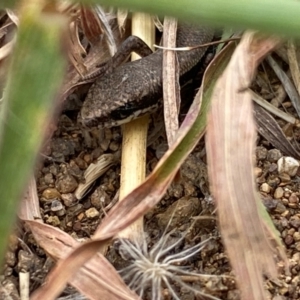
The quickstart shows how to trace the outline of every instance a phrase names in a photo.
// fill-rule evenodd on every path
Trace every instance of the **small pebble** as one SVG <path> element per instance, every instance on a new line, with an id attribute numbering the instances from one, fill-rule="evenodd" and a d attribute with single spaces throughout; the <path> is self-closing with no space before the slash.
<path id="1" fill-rule="evenodd" d="M 277 162 L 282 156 L 282 152 L 281 154 L 280 150 L 276 149 L 271 149 L 270 151 L 269 149 L 267 156 L 267 160 L 270 162 Z"/>
<path id="2" fill-rule="evenodd" d="M 267 183 L 263 183 L 260 187 L 260 189 L 261 191 L 266 193 L 270 193 L 271 189 L 271 188 Z"/>
<path id="3" fill-rule="evenodd" d="M 109 146 L 109 149 L 114 152 L 115 152 L 119 149 L 120 145 L 118 142 L 114 141 L 112 141 Z"/>
<path id="4" fill-rule="evenodd" d="M 296 203 L 289 203 L 288 206 L 290 208 L 295 208 L 293 209 L 298 208 L 298 204 Z"/>
<path id="5" fill-rule="evenodd" d="M 99 210 L 104 207 L 110 202 L 109 199 L 110 199 L 107 193 L 103 190 L 99 188 L 92 193 L 91 198 L 91 203 L 93 206 Z"/>
<path id="6" fill-rule="evenodd" d="M 280 184 L 280 179 L 277 177 L 273 178 L 268 178 L 267 182 L 271 187 L 272 189 L 276 189 Z"/>
<path id="7" fill-rule="evenodd" d="M 262 170 L 261 168 L 257 167 L 254 168 L 254 173 L 255 177 L 257 177 L 261 176 L 263 171 Z"/>
<path id="8" fill-rule="evenodd" d="M 277 164 L 275 163 L 271 163 L 270 167 L 269 165 L 269 171 L 268 169 L 269 173 L 271 173 L 277 172 Z"/>
<path id="9" fill-rule="evenodd" d="M 74 221 L 73 229 L 76 233 L 77 232 L 81 230 L 82 226 L 81 227 L 81 222 L 76 221 L 75 223 Z"/>
<path id="10" fill-rule="evenodd" d="M 280 179 L 283 183 L 290 182 L 291 178 L 290 175 L 289 175 L 285 173 L 281 174 L 279 176 Z"/>
<path id="11" fill-rule="evenodd" d="M 78 201 L 73 193 L 69 193 L 65 194 L 61 194 L 61 199 L 62 199 L 65 206 L 70 207 L 75 205 L 79 202 Z"/>
<path id="12" fill-rule="evenodd" d="M 61 194 L 59 192 L 56 188 L 48 188 L 44 190 L 42 194 L 42 197 L 48 200 L 53 199 L 59 199 L 61 198 Z"/>
<path id="13" fill-rule="evenodd" d="M 59 167 L 56 165 L 52 165 L 49 167 L 49 171 L 55 176 L 57 176 L 59 171 Z"/>
<path id="14" fill-rule="evenodd" d="M 300 252 L 300 242 L 296 242 L 298 243 L 295 243 L 295 249 Z"/>
<path id="15" fill-rule="evenodd" d="M 277 187 L 274 193 L 274 198 L 277 199 L 281 199 L 283 196 L 284 192 L 282 187 L 278 187 L 278 189 Z"/>
<path id="16" fill-rule="evenodd" d="M 63 206 L 61 202 L 57 200 L 53 200 L 51 203 L 51 211 L 56 212 L 63 209 Z"/>
<path id="17" fill-rule="evenodd" d="M 300 260 L 300 252 L 296 252 L 298 253 L 294 253 L 291 260 L 294 262 L 296 262 L 296 264 L 299 264 Z"/>
<path id="18" fill-rule="evenodd" d="M 52 173 L 47 173 L 46 175 L 45 173 L 44 180 L 47 185 L 53 184 L 54 182 L 54 178 Z"/>
<path id="19" fill-rule="evenodd" d="M 5 262 L 8 266 L 13 267 L 16 265 L 17 261 L 17 259 L 15 253 L 11 251 L 7 251 L 5 255 Z"/>
<path id="20" fill-rule="evenodd" d="M 79 214 L 78 214 L 77 218 L 80 222 L 84 217 L 85 216 L 83 212 L 82 212 Z"/>
<path id="21" fill-rule="evenodd" d="M 281 199 L 283 204 L 286 205 L 288 205 L 289 201 L 287 200 L 289 199 L 283 198 Z"/>
<path id="22" fill-rule="evenodd" d="M 98 217 L 100 214 L 98 210 L 95 208 L 93 207 L 85 211 L 85 213 L 87 217 L 87 218 L 92 219 Z"/>
<path id="23" fill-rule="evenodd" d="M 292 281 L 296 286 L 299 285 L 300 279 L 299 275 L 297 276 L 295 276 L 292 280 Z"/>
<path id="24" fill-rule="evenodd" d="M 291 211 L 287 210 L 281 214 L 281 216 L 286 218 L 289 219 L 290 217 L 290 212 Z"/>
<path id="25" fill-rule="evenodd" d="M 100 142 L 100 146 L 103 151 L 107 151 L 110 143 L 110 140 L 105 139 Z"/>
<path id="26" fill-rule="evenodd" d="M 300 229 L 300 220 L 298 216 L 292 216 L 290 220 L 290 224 L 294 227 L 298 229 L 299 227 Z"/>
<path id="27" fill-rule="evenodd" d="M 63 174 L 62 178 L 58 179 L 56 183 L 56 188 L 57 188 L 59 192 L 64 193 L 64 194 L 74 192 L 78 185 L 77 181 L 76 180 L 72 175 L 68 174 L 64 175 Z"/>
<path id="28" fill-rule="evenodd" d="M 258 146 L 256 149 L 256 154 L 257 160 L 265 160 L 267 156 L 268 151 L 267 150 L 267 149 L 261 146 Z"/>
<path id="29" fill-rule="evenodd" d="M 87 162 L 85 163 L 90 164 L 92 162 L 92 158 L 90 154 L 85 154 L 83 158 L 84 162 Z"/>
<path id="30" fill-rule="evenodd" d="M 91 154 L 91 157 L 92 161 L 91 159 L 90 163 L 94 160 L 95 160 L 101 156 L 104 152 L 103 151 L 100 147 L 97 147 L 97 148 L 93 150 Z"/>
<path id="31" fill-rule="evenodd" d="M 285 212 L 286 211 L 286 207 L 280 202 L 279 202 L 276 207 L 275 210 L 275 212 L 280 213 L 280 214 Z"/>
<path id="32" fill-rule="evenodd" d="M 289 198 L 289 202 L 292 203 L 299 203 L 299 199 L 296 194 L 297 193 L 292 193 Z"/>
<path id="33" fill-rule="evenodd" d="M 51 204 L 51 211 L 55 212 L 58 216 L 62 216 L 65 215 L 65 209 L 61 202 L 58 200 L 53 200 Z"/>
<path id="34" fill-rule="evenodd" d="M 274 210 L 272 209 L 276 208 L 277 204 L 278 204 L 278 200 L 274 200 L 276 199 L 262 197 L 262 200 L 264 205 L 267 209 L 269 211 Z"/>
<path id="35" fill-rule="evenodd" d="M 286 245 L 291 245 L 294 241 L 292 236 L 291 235 L 287 235 L 284 240 L 284 241 Z"/>
<path id="36" fill-rule="evenodd" d="M 278 173 L 281 174 L 285 173 L 291 176 L 292 177 L 296 175 L 299 166 L 299 162 L 295 159 L 292 157 L 281 157 L 278 161 L 277 163 L 278 167 Z"/>
<path id="37" fill-rule="evenodd" d="M 300 233 L 299 232 L 295 232 L 293 235 L 293 239 L 297 242 L 300 241 Z"/>
<path id="38" fill-rule="evenodd" d="M 79 157 L 77 157 L 74 159 L 76 163 L 81 170 L 85 170 L 86 169 L 88 165 L 86 161 L 83 159 Z"/>
<path id="39" fill-rule="evenodd" d="M 50 216 L 47 218 L 45 218 L 46 223 L 56 227 L 60 225 L 60 221 L 58 217 L 59 216 Z"/>
<path id="40" fill-rule="evenodd" d="M 110 140 L 108 141 L 112 140 L 113 137 L 112 133 L 112 129 L 110 128 L 104 128 L 104 133 L 105 139 Z"/>

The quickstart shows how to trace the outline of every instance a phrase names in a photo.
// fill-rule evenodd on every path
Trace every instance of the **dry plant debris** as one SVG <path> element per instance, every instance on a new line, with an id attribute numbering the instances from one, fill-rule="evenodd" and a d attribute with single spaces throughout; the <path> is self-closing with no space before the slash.
<path id="1" fill-rule="evenodd" d="M 36 172 L 36 181 L 32 179 L 18 216 L 24 220 L 36 220 L 19 224 L 16 234 L 12 236 L 1 278 L 0 299 L 20 299 L 20 287 L 26 282 L 30 292 L 37 289 L 43 282 L 53 266 L 53 261 L 64 257 L 82 241 L 89 240 L 96 231 L 102 217 L 106 215 L 111 201 L 117 193 L 119 186 L 119 164 L 114 166 L 98 179 L 87 195 L 81 199 L 76 198 L 74 194 L 79 185 L 84 182 L 84 173 L 89 166 L 105 153 L 117 153 L 120 149 L 121 134 L 119 128 L 107 129 L 94 129 L 88 132 L 77 124 L 75 114 L 66 109 L 60 117 L 56 130 L 44 151 L 45 159 L 43 164 Z M 284 265 L 281 261 L 277 261 L 279 276 L 277 280 L 269 279 L 263 282 L 267 299 L 299 299 L 300 293 L 299 263 L 300 259 L 299 166 L 298 144 L 300 139 L 297 110 L 299 94 L 298 50 L 290 42 L 287 53 L 284 48 L 278 49 L 275 56 L 276 66 L 271 58 L 260 67 L 252 85 L 254 91 L 281 111 L 286 116 L 280 118 L 273 115 L 267 119 L 272 126 L 263 126 L 266 119 L 262 119 L 262 113 L 255 112 L 260 134 L 255 151 L 255 183 L 258 189 L 263 203 L 271 217 L 285 247 L 290 273 L 286 273 Z M 214 213 L 215 207 L 214 199 L 209 192 L 204 144 L 201 140 L 181 168 L 181 180 L 169 187 L 165 196 L 156 207 L 145 215 L 145 226 L 147 234 L 147 249 L 143 249 L 143 254 L 151 256 L 153 251 L 168 237 L 172 238 L 171 233 L 163 233 L 172 216 L 176 213 L 175 222 L 170 223 L 171 230 L 181 234 L 161 251 L 166 255 L 161 262 L 167 263 L 169 270 L 182 270 L 171 264 L 171 260 L 181 260 L 180 253 L 188 255 L 194 251 L 195 257 L 184 264 L 198 274 L 217 275 L 217 279 L 209 276 L 203 281 L 205 292 L 212 297 L 231 300 L 240 299 L 241 295 L 236 286 L 235 281 L 220 275 L 233 275 L 228 258 L 231 257 L 231 264 L 234 265 L 234 258 L 230 250 L 225 253 L 220 237 Z M 100 254 L 90 260 L 72 279 L 72 284 L 85 296 L 95 299 L 100 294 L 109 299 L 138 299 L 138 295 L 131 292 L 108 261 Z M 175 284 L 172 288 L 165 281 L 160 291 L 148 289 L 144 292 L 144 299 L 175 298 L 172 289 L 179 299 L 199 299 L 194 293 Z M 159 136 L 147 151 L 147 169 L 149 173 L 157 166 L 160 152 L 166 142 L 164 137 Z M 3 13 L 0 31 L 1 36 L 8 34 L 17 23 L 14 15 L 10 12 L 10 18 L 4 20 Z M 61 296 L 65 299 L 85 299 L 69 286 Z M 0 59 L 5 58 L 10 53 L 11 42 L 5 44 L 1 38 Z M 68 80 L 66 91 L 81 78 L 74 71 L 69 74 L 72 80 Z M 97 54 L 92 51 L 87 59 L 87 68 L 95 64 Z M 189 281 L 193 288 L 198 288 L 199 280 L 182 276 L 180 280 Z M 135 263 L 147 261 L 136 251 L 132 256 L 136 258 Z M 70 100 L 74 108 L 74 99 L 80 99 L 81 94 L 75 94 Z M 117 266 L 122 261 L 116 256 L 111 263 Z M 231 183 L 234 189 L 238 190 L 240 186 L 237 180 Z M 243 247 L 236 246 L 235 253 L 240 255 L 243 251 Z M 99 273 L 99 264 L 103 267 L 106 277 Z M 80 54 L 77 63 L 77 69 L 81 69 Z M 209 241 L 201 248 L 201 242 L 209 239 Z M 34 231 L 36 242 L 28 227 Z M 133 272 L 135 267 L 133 264 L 128 271 Z M 227 213 L 225 222 L 232 217 Z M 81 53 L 80 46 L 75 53 Z M 287 76 L 279 76 L 280 71 Z M 154 286 L 159 286 L 159 282 L 154 282 Z M 229 203 L 222 203 L 229 207 Z M 253 232 L 257 229 L 254 225 Z"/>

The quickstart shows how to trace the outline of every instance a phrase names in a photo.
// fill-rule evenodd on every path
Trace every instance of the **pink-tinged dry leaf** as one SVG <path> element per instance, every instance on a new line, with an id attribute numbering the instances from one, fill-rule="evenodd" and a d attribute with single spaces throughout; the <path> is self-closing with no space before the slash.
<path id="1" fill-rule="evenodd" d="M 55 284 L 47 285 L 33 293 L 31 300 L 44 299 L 42 300 L 53 299 L 60 294 L 56 293 L 58 288 L 62 289 L 65 285 L 65 273 L 70 278 L 69 283 L 78 289 L 79 291 L 90 299 L 105 299 L 109 300 L 126 299 L 139 299 L 139 297 L 127 287 L 111 264 L 100 254 L 93 255 L 97 252 L 99 245 L 96 243 L 87 243 L 81 246 L 81 253 L 71 252 L 81 244 L 76 241 L 66 233 L 52 226 L 32 221 L 26 221 L 40 246 L 47 251 L 48 254 L 56 260 L 59 260 L 56 266 L 47 280 L 51 281 L 51 278 L 55 278 Z M 76 263 L 85 264 L 79 271 L 74 272 L 74 266 Z M 62 260 L 64 263 L 64 272 L 60 272 L 59 265 Z M 90 259 L 91 255 L 94 258 Z"/>
<path id="2" fill-rule="evenodd" d="M 83 249 L 79 252 L 80 258 L 76 255 L 69 257 L 66 261 L 66 268 L 63 270 L 68 273 L 69 283 L 90 299 L 118 299 L 139 299 L 124 283 L 112 265 L 100 254 L 93 255 L 98 251 L 99 246 L 93 244 L 94 249 L 90 250 L 90 246 L 82 246 Z M 37 242 L 51 257 L 57 261 L 65 258 L 76 248 L 81 244 L 67 234 L 57 228 L 41 223 L 42 221 L 39 210 L 39 204 L 35 180 L 31 178 L 27 191 L 21 204 L 21 208 L 18 214 L 20 218 L 28 224 Z M 54 299 L 55 295 L 57 296 L 59 292 L 50 285 L 45 290 L 39 291 L 34 295 L 32 299 Z M 66 281 L 61 280 L 62 273 L 55 268 L 51 273 L 62 285 L 61 290 L 65 285 Z M 77 271 L 78 268 L 74 270 L 74 261 L 78 262 L 78 260 L 83 260 L 84 266 Z M 85 254 L 89 255 L 86 258 Z M 84 249 L 86 247 L 89 249 Z"/>
<path id="3" fill-rule="evenodd" d="M 278 44 L 278 40 L 271 38 L 262 39 L 251 33 L 246 33 L 233 55 L 228 67 L 217 82 L 213 95 L 211 109 L 208 118 L 207 136 L 206 140 L 210 181 L 212 185 L 212 192 L 217 204 L 220 227 L 224 243 L 227 249 L 230 261 L 236 275 L 237 282 L 241 291 L 242 299 L 265 299 L 263 283 L 263 274 L 276 276 L 277 270 L 274 258 L 275 254 L 270 246 L 259 211 L 262 207 L 258 202 L 259 197 L 256 188 L 253 170 L 254 149 L 256 138 L 256 131 L 252 113 L 251 95 L 247 90 L 256 72 L 256 68 L 263 57 Z"/>

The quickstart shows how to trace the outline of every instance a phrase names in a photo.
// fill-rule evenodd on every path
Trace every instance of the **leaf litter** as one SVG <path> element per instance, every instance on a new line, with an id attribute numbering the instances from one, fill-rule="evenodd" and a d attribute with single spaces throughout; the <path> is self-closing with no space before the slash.
<path id="1" fill-rule="evenodd" d="M 116 293 L 114 297 L 124 297 L 124 299 L 135 299 L 136 295 L 128 290 L 118 275 L 107 261 L 99 254 L 90 261 L 93 273 L 86 262 L 113 236 L 120 230 L 147 212 L 160 200 L 170 184 L 181 164 L 204 133 L 205 125 L 205 115 L 215 82 L 207 83 L 209 79 L 216 79 L 219 73 L 223 72 L 223 67 L 230 57 L 222 52 L 214 62 L 218 62 L 218 68 L 210 67 L 204 80 L 205 89 L 200 92 L 180 130 L 177 142 L 157 165 L 155 170 L 145 183 L 126 198 L 127 203 L 119 204 L 106 216 L 93 237 L 95 240 L 81 246 L 74 239 L 69 237 L 58 229 L 41 223 L 38 204 L 30 204 L 20 218 L 30 220 L 27 223 L 31 228 L 37 239 L 49 254 L 56 259 L 61 257 L 62 253 L 70 255 L 58 263 L 41 293 L 45 291 L 49 285 L 52 295 L 57 294 L 80 266 L 84 265 L 79 272 L 77 281 L 74 285 L 85 294 L 95 292 L 96 296 L 113 297 L 111 293 Z M 233 257 L 231 263 L 237 275 L 237 279 L 245 279 L 239 286 L 246 300 L 249 290 L 245 282 L 249 283 L 256 288 L 255 292 L 260 293 L 255 295 L 256 299 L 260 299 L 264 293 L 262 289 L 262 276 L 264 272 L 276 274 L 276 266 L 273 260 L 274 252 L 268 252 L 269 243 L 267 243 L 264 235 L 266 227 L 259 218 L 258 212 L 262 214 L 262 208 L 255 205 L 258 200 L 254 181 L 253 166 L 252 159 L 254 142 L 254 135 L 253 124 L 250 117 L 251 109 L 249 102 L 232 97 L 238 101 L 234 108 L 230 105 L 224 109 L 223 113 L 235 108 L 239 110 L 233 116 L 225 115 L 227 121 L 224 126 L 217 127 L 224 129 L 226 138 L 217 135 L 217 145 L 211 150 L 213 143 L 209 144 L 208 157 L 211 166 L 217 163 L 214 156 L 209 159 L 210 155 L 217 155 L 216 149 L 220 148 L 220 140 L 226 140 L 225 146 L 229 147 L 229 151 L 223 150 L 227 154 L 233 154 L 233 162 L 226 156 L 226 162 L 223 166 L 229 166 L 229 180 L 230 192 L 226 198 L 224 193 L 221 198 L 218 193 L 224 189 L 213 189 L 218 211 L 220 226 L 228 253 L 228 257 Z M 243 256 L 244 250 L 237 253 L 236 249 L 244 249 L 254 245 L 258 248 L 246 261 L 257 262 L 256 269 L 247 274 L 244 268 L 240 270 L 244 257 L 240 258 L 237 254 Z M 244 49 L 240 53 L 247 53 L 244 60 L 239 58 L 231 70 L 240 75 L 236 70 L 241 70 L 236 66 L 241 66 L 250 73 L 254 71 L 253 64 L 257 66 L 257 62 L 249 61 L 245 63 L 249 57 L 248 51 Z M 242 116 L 242 124 L 246 124 L 246 132 L 238 132 L 242 138 L 233 131 L 226 132 L 227 125 L 234 122 L 236 116 Z M 238 96 L 248 94 L 243 91 L 249 87 L 249 80 L 245 81 L 236 89 L 238 80 L 231 83 L 237 91 Z M 259 41 L 257 49 L 262 51 L 271 49 L 277 41 L 272 46 L 272 41 Z M 115 277 L 106 277 L 99 284 L 99 265 L 104 266 L 103 273 L 108 274 Z M 203 101 L 201 108 L 202 119 L 194 120 L 198 114 L 201 101 Z M 221 94 L 228 97 L 227 90 L 231 86 L 227 84 Z M 120 285 L 114 292 L 112 286 L 108 286 L 113 282 Z M 228 222 L 234 219 L 237 223 L 233 226 L 228 227 Z M 289 231 L 284 240 L 285 244 L 293 233 Z M 269 235 L 276 239 L 276 233 L 269 229 Z M 36 195 L 31 194 L 30 200 L 37 199 Z M 240 154 L 236 145 L 243 146 Z M 217 120 L 221 122 L 224 117 L 218 115 Z M 241 218 L 238 212 L 240 207 L 243 214 Z M 235 143 L 230 142 L 230 137 L 236 139 Z M 213 187 L 219 180 L 212 180 Z M 244 191 L 240 196 L 237 192 L 241 186 L 240 191 Z M 254 244 L 250 243 L 251 238 L 255 240 Z M 219 166 L 217 175 L 221 176 Z M 218 109 L 224 108 L 223 102 Z M 221 162 L 225 160 L 221 153 Z M 242 115 L 241 108 L 246 108 Z M 238 125 L 233 128 L 243 129 Z M 245 174 L 247 179 L 241 180 Z M 232 194 L 234 197 L 236 202 L 232 201 Z M 246 232 L 242 232 L 242 228 L 246 228 Z M 265 224 L 270 220 L 264 219 Z M 244 239 L 248 235 L 249 241 Z M 281 285 L 282 291 L 286 287 Z M 222 54 L 225 60 L 221 61 Z M 211 167 L 210 172 L 215 173 Z M 285 139 L 284 134 L 280 139 Z M 237 246 L 232 241 L 237 241 Z M 194 124 L 190 130 L 190 124 Z M 231 215 L 235 218 L 227 218 Z M 240 239 L 236 239 L 237 233 Z M 291 190 L 290 199 L 293 195 Z M 226 181 L 220 180 L 222 184 Z M 203 93 L 204 98 L 200 99 Z M 229 75 L 228 80 L 232 80 Z M 242 160 L 238 160 L 240 155 Z M 296 257 L 292 257 L 296 262 Z M 96 275 L 98 280 L 94 280 Z"/>

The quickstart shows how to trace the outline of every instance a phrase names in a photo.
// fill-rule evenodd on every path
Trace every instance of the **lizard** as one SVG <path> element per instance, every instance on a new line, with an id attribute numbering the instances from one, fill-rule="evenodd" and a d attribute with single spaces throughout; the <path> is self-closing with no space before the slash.
<path id="1" fill-rule="evenodd" d="M 152 53 L 151 49 L 142 41 L 138 38 L 133 36 L 128 38 L 116 53 L 106 65 L 107 72 L 98 77 L 89 90 L 86 97 L 78 117 L 79 121 L 85 126 L 112 127 L 120 125 L 145 114 L 155 110 L 158 106 L 159 101 L 162 97 L 162 66 L 163 50 L 159 49 Z M 214 34 L 214 30 L 208 27 L 202 26 L 190 25 L 185 23 L 178 25 L 176 43 L 178 47 L 194 46 L 210 42 Z M 201 59 L 206 51 L 206 47 L 202 47 L 186 51 L 180 51 L 177 53 L 179 65 L 179 75 L 182 76 L 198 63 Z M 148 55 L 138 60 L 126 63 L 118 67 L 115 66 L 133 51 Z M 131 45 L 135 45 L 132 49 Z"/>

